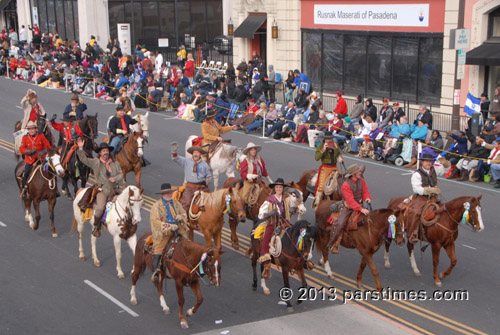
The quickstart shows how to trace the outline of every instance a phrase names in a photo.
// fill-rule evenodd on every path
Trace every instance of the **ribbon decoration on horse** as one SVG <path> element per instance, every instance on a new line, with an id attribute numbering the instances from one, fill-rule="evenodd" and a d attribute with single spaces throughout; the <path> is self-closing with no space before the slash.
<path id="1" fill-rule="evenodd" d="M 469 223 L 470 217 L 470 213 L 469 215 L 470 209 L 470 204 L 469 202 L 465 202 L 463 205 L 465 210 L 463 215 L 462 218 L 461 222 L 465 225 L 465 224 Z"/>
<path id="2" fill-rule="evenodd" d="M 203 263 L 206 259 L 207 258 L 207 254 L 208 253 L 204 252 L 201 257 L 200 262 L 190 271 L 191 275 L 199 266 L 200 270 L 200 275 L 204 275 Z"/>
<path id="3" fill-rule="evenodd" d="M 231 211 L 230 201 L 231 203 L 231 195 L 229 194 L 228 193 L 225 197 L 225 211 L 224 209 L 223 213 L 227 213 L 229 214 L 233 213 Z"/>
<path id="4" fill-rule="evenodd" d="M 396 226 L 395 228 L 396 216 L 393 214 L 388 217 L 389 228 L 388 233 L 388 238 L 395 238 Z"/>
<path id="5" fill-rule="evenodd" d="M 303 238 L 304 238 L 306 234 L 306 230 L 307 229 L 303 228 L 300 230 L 300 234 L 296 244 L 296 249 L 297 247 L 299 251 L 303 250 Z"/>

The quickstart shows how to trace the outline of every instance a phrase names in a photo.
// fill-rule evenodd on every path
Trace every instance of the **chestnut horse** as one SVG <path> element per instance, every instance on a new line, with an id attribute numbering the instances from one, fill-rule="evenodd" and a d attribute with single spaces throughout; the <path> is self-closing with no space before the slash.
<path id="1" fill-rule="evenodd" d="M 170 310 L 163 296 L 162 283 L 165 278 L 174 278 L 178 299 L 180 324 L 182 328 L 190 328 L 183 314 L 184 300 L 184 286 L 190 286 L 197 300 L 195 306 L 187 310 L 186 314 L 190 316 L 196 313 L 203 300 L 198 278 L 206 274 L 211 284 L 216 287 L 220 287 L 221 275 L 221 261 L 220 257 L 226 251 L 220 251 L 189 240 L 182 237 L 182 235 L 178 235 L 171 238 L 179 238 L 170 256 L 167 243 L 162 255 L 160 266 L 160 278 L 159 283 L 155 285 L 158 291 L 160 298 L 160 304 L 164 313 L 169 314 Z M 134 269 L 132 275 L 132 285 L 130 293 L 131 297 L 130 301 L 132 305 L 137 305 L 136 288 L 136 284 L 140 276 L 144 271 L 146 266 L 152 271 L 152 256 L 150 252 L 146 251 L 144 246 L 146 237 L 151 236 L 151 232 L 146 232 L 139 239 L 135 250 L 134 263 Z"/>
<path id="2" fill-rule="evenodd" d="M 233 214 L 237 216 L 238 220 L 243 222 L 245 218 L 244 204 L 237 189 L 231 187 L 227 188 L 223 188 L 211 193 L 209 192 L 203 192 L 205 200 L 203 205 L 205 209 L 194 215 L 188 214 L 189 229 L 188 234 L 190 240 L 193 241 L 194 231 L 198 226 L 204 236 L 207 246 L 213 246 L 212 241 L 213 240 L 217 249 L 221 250 L 222 246 L 221 242 L 222 230 L 224 223 L 224 213 Z"/>
<path id="3" fill-rule="evenodd" d="M 379 272 L 374 264 L 373 256 L 378 250 L 387 238 L 389 231 L 389 224 L 388 220 L 393 214 L 396 218 L 395 227 L 395 231 L 390 233 L 395 235 L 397 244 L 404 244 L 404 239 L 403 212 L 399 210 L 387 209 L 379 209 L 370 211 L 369 217 L 361 214 L 358 222 L 362 220 L 363 224 L 355 231 L 344 231 L 341 243 L 343 247 L 352 249 L 356 248 L 362 257 L 361 263 L 357 275 L 357 286 L 362 289 L 362 275 L 366 265 L 368 265 L 374 278 L 377 290 L 381 291 L 382 287 L 379 278 Z M 329 250 L 326 247 L 329 240 L 330 232 L 326 229 L 331 225 L 327 222 L 332 213 L 330 207 L 335 201 L 328 200 L 320 202 L 316 210 L 316 220 L 319 229 L 316 244 L 318 251 L 322 256 L 319 262 L 320 265 L 325 264 L 325 270 L 330 278 L 334 279 L 328 260 L 328 254 Z M 338 213 L 333 213 L 333 220 L 337 219 Z"/>
<path id="4" fill-rule="evenodd" d="M 255 222 L 258 220 L 258 215 L 260 207 L 271 193 L 272 189 L 266 184 L 262 182 L 261 184 L 261 192 L 254 206 L 250 207 L 245 203 L 245 208 L 246 218 Z M 300 191 L 289 187 L 286 191 L 292 196 L 292 202 L 290 208 L 292 215 L 297 214 L 302 215 L 306 213 L 306 209 L 302 202 L 303 197 Z M 239 222 L 238 218 L 233 214 L 229 214 L 229 223 L 231 234 L 231 243 L 233 248 L 237 250 L 239 249 L 239 242 L 237 234 L 237 227 Z M 236 187 L 240 190 L 243 185 L 243 180 L 238 178 L 229 178 L 224 182 L 224 187 Z M 244 220 L 240 222 L 246 221 Z"/>
<path id="5" fill-rule="evenodd" d="M 283 278 L 284 287 L 290 288 L 289 279 L 289 273 L 293 270 L 297 273 L 301 281 L 301 287 L 307 288 L 307 282 L 305 278 L 304 269 L 307 268 L 306 262 L 312 260 L 312 251 L 317 235 L 317 226 L 311 226 L 307 220 L 300 220 L 290 227 L 283 227 L 285 230 L 281 238 L 281 254 L 277 258 L 278 264 L 276 264 L 276 257 L 272 257 L 272 260 L 281 270 Z M 257 288 L 257 276 L 256 269 L 257 261 L 260 255 L 261 243 L 260 239 L 254 239 L 253 232 L 251 235 L 251 245 L 247 253 L 251 255 L 251 261 L 253 272 L 253 279 L 252 288 L 255 292 Z M 262 278 L 263 264 L 261 264 L 261 286 L 264 290 L 264 294 L 268 295 L 272 293 L 267 286 L 264 278 Z M 289 300 L 286 301 L 288 311 L 292 312 L 293 308 Z M 297 302 L 299 305 L 302 301 L 297 298 Z M 302 236 L 302 242 L 298 242 L 300 236 Z M 254 230 L 258 224 L 257 222 L 254 226 Z"/>
<path id="6" fill-rule="evenodd" d="M 60 162 L 60 157 L 54 149 L 47 156 L 45 160 L 41 162 L 38 166 L 33 168 L 31 182 L 28 178 L 27 188 L 28 186 L 28 195 L 26 200 L 23 200 L 25 211 L 25 220 L 33 230 L 37 230 L 39 226 L 40 217 L 39 205 L 42 200 L 47 200 L 52 234 L 53 237 L 58 237 L 54 223 L 54 208 L 56 203 L 57 183 L 57 176 L 64 176 L 64 170 Z M 18 186 L 21 192 L 22 177 L 16 171 L 24 170 L 25 161 L 22 161 L 17 164 L 15 171 L 15 176 Z M 35 222 L 31 214 L 31 203 L 35 211 Z"/>
<path id="7" fill-rule="evenodd" d="M 423 233 L 420 234 L 420 241 L 427 241 L 432 246 L 433 270 L 433 277 L 436 286 L 441 287 L 442 285 L 441 280 L 450 274 L 456 264 L 457 260 L 455 253 L 455 242 L 458 237 L 458 227 L 464 215 L 465 210 L 465 206 L 469 206 L 469 218 L 468 222 L 476 232 L 481 232 L 484 228 L 480 203 L 482 195 L 478 197 L 465 196 L 456 198 L 444 204 L 444 206 L 436 211 L 440 216 L 437 222 L 429 226 L 423 225 Z M 444 248 L 450 260 L 450 264 L 447 270 L 438 274 L 439 257 L 441 248 Z M 407 247 L 413 271 L 415 276 L 421 276 L 414 257 L 414 245 L 408 241 Z M 408 197 L 398 197 L 392 199 L 389 204 L 389 208 L 398 208 L 398 205 Z M 385 267 L 390 269 L 389 252 L 390 243 L 386 242 L 385 255 Z"/>

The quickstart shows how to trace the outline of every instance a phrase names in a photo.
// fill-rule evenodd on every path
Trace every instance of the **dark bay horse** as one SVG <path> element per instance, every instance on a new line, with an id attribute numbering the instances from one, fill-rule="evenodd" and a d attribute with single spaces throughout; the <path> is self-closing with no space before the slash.
<path id="1" fill-rule="evenodd" d="M 57 237 L 58 235 L 55 229 L 54 220 L 54 208 L 56 203 L 57 183 L 57 177 L 64 175 L 64 170 L 61 165 L 59 156 L 54 149 L 47 156 L 45 160 L 41 162 L 38 166 L 33 168 L 31 182 L 28 178 L 27 188 L 28 186 L 28 197 L 23 202 L 25 210 L 25 220 L 33 230 L 37 230 L 39 226 L 40 217 L 39 205 L 41 201 L 48 200 L 48 207 L 51 226 L 52 236 Z M 22 190 L 21 186 L 22 178 L 16 172 L 24 168 L 25 161 L 20 161 L 16 167 L 15 178 L 21 192 Z M 35 211 L 35 222 L 31 214 L 31 203 Z"/>
<path id="2" fill-rule="evenodd" d="M 211 248 L 184 238 L 179 234 L 179 239 L 171 255 L 168 255 L 168 244 L 163 252 L 160 265 L 161 274 L 159 283 L 155 285 L 158 291 L 161 306 L 164 313 L 169 314 L 170 310 L 163 296 L 162 283 L 165 278 L 172 278 L 175 282 L 178 299 L 180 324 L 182 328 L 190 328 L 183 314 L 184 300 L 184 286 L 190 286 L 197 300 L 195 306 L 187 310 L 186 313 L 189 317 L 196 312 L 203 301 L 203 297 L 201 291 L 199 283 L 199 279 L 206 274 L 211 284 L 216 287 L 220 287 L 221 277 L 221 261 L 220 256 L 226 252 L 215 248 Z M 145 239 L 151 235 L 151 232 L 145 232 L 137 242 L 134 259 L 134 269 L 132 275 L 132 285 L 130 293 L 132 306 L 137 304 L 136 289 L 136 284 L 140 276 L 145 270 L 146 266 L 152 271 L 152 254 L 145 250 Z"/>
<path id="3" fill-rule="evenodd" d="M 379 273 L 374 263 L 373 256 L 387 238 L 389 230 L 389 219 L 393 214 L 396 220 L 394 224 L 394 230 L 395 239 L 398 244 L 404 243 L 404 239 L 403 212 L 399 210 L 387 209 L 379 209 L 370 211 L 369 218 L 361 213 L 358 221 L 362 220 L 363 224 L 355 231 L 344 231 L 341 242 L 342 247 L 353 249 L 356 248 L 362 257 L 361 263 L 357 275 L 357 286 L 362 289 L 362 275 L 366 265 L 368 265 L 374 278 L 377 290 L 381 291 L 382 287 L 379 278 Z M 319 230 L 316 242 L 318 251 L 322 256 L 319 263 L 320 265 L 324 264 L 328 276 L 333 279 L 333 273 L 328 262 L 328 255 L 329 251 L 326 247 L 331 233 L 326 229 L 331 225 L 327 222 L 331 214 L 330 207 L 335 201 L 328 200 L 320 202 L 316 210 L 316 220 Z M 337 219 L 338 213 L 333 213 L 333 220 Z"/>
<path id="4" fill-rule="evenodd" d="M 436 223 L 429 226 L 423 225 L 423 233 L 420 234 L 420 240 L 428 242 L 432 246 L 433 269 L 433 276 L 435 284 L 440 288 L 442 285 L 441 280 L 450 274 L 456 264 L 457 260 L 455 252 L 455 242 L 458 237 L 458 228 L 465 212 L 465 206 L 469 206 L 469 218 L 468 222 L 476 232 L 481 232 L 484 228 L 480 203 L 482 196 L 476 197 L 466 196 L 456 198 L 444 204 L 442 208 L 435 211 L 440 216 Z M 450 260 L 450 264 L 446 271 L 438 273 L 439 257 L 441 248 L 444 248 Z M 421 276 L 414 257 L 414 245 L 408 241 L 407 246 L 413 271 L 415 276 Z M 389 208 L 398 208 L 398 205 L 408 197 L 398 197 L 392 199 L 389 204 Z M 386 243 L 385 264 L 386 268 L 390 268 L 389 255 L 389 251 L 390 243 Z"/>
<path id="5" fill-rule="evenodd" d="M 65 162 L 62 163 L 66 172 L 63 178 L 62 189 L 62 193 L 67 195 L 70 201 L 73 198 L 69 189 L 69 181 L 73 185 L 75 196 L 78 189 L 78 179 L 81 183 L 81 188 L 85 187 L 91 170 L 84 164 L 80 162 L 76 154 L 76 150 L 71 153 L 70 158 L 64 158 Z M 83 134 L 84 144 L 84 150 L 88 157 L 93 157 L 93 152 L 97 147 L 95 140 L 97 139 L 98 133 L 98 125 L 97 114 L 94 116 L 86 116 L 81 120 L 79 122 L 79 126 Z M 66 148 L 66 150 L 70 150 L 70 148 Z"/>
<path id="6" fill-rule="evenodd" d="M 246 218 L 255 222 L 258 220 L 259 207 L 264 203 L 268 196 L 271 194 L 272 190 L 268 185 L 262 182 L 261 184 L 261 192 L 255 204 L 250 208 L 245 202 L 245 208 Z M 307 211 L 303 203 L 303 195 L 298 189 L 290 188 L 286 190 L 294 199 L 293 203 L 290 208 L 293 214 L 299 213 L 299 217 Z M 244 222 L 238 219 L 235 215 L 229 214 L 229 223 L 231 234 L 231 243 L 233 248 L 237 250 L 239 249 L 239 240 L 237 234 L 237 227 L 239 222 Z M 238 178 L 227 178 L 223 187 L 235 187 L 239 190 L 243 185 L 243 180 Z M 247 201 L 244 198 L 243 201 Z"/>
<path id="7" fill-rule="evenodd" d="M 290 227 L 283 227 L 285 230 L 281 238 L 281 254 L 277 257 L 272 257 L 272 262 L 281 268 L 283 279 L 284 287 L 290 288 L 289 279 L 289 273 L 293 270 L 297 273 L 301 281 L 301 287 L 307 288 L 307 282 L 305 278 L 304 269 L 307 268 L 306 263 L 312 259 L 312 251 L 317 235 L 317 227 L 309 224 L 307 220 L 300 220 Z M 257 261 L 260 256 L 261 244 L 260 239 L 255 239 L 251 233 L 251 245 L 247 253 L 251 255 L 251 261 L 253 272 L 253 279 L 252 288 L 255 292 L 257 288 L 257 275 L 256 271 Z M 262 276 L 263 268 L 263 264 L 261 264 L 261 286 L 267 296 L 272 293 L 266 285 L 265 280 Z M 289 300 L 286 302 L 288 311 L 292 312 L 293 308 Z M 302 301 L 297 298 L 297 302 L 299 305 Z M 302 236 L 302 242 L 298 242 L 300 236 Z"/>

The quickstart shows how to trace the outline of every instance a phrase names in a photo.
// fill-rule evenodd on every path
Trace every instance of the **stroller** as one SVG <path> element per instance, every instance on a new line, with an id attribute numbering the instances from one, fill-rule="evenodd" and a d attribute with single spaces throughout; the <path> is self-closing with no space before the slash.
<path id="1" fill-rule="evenodd" d="M 410 137 L 402 136 L 396 142 L 394 147 L 390 149 L 384 159 L 384 164 L 388 161 L 398 166 L 403 166 L 404 164 L 408 164 L 411 160 L 413 145 L 413 141 Z"/>

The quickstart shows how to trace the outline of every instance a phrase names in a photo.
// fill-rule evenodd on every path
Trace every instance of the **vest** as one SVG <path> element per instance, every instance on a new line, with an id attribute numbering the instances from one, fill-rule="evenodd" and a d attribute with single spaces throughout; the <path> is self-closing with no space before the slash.
<path id="1" fill-rule="evenodd" d="M 433 187 L 437 186 L 437 176 L 434 168 L 431 167 L 430 171 L 431 173 L 430 175 L 428 174 L 420 168 L 416 171 L 421 175 L 422 185 L 420 186 L 425 187 Z"/>
<path id="2" fill-rule="evenodd" d="M 347 182 L 353 192 L 354 200 L 359 203 L 362 203 L 363 199 L 362 198 L 362 189 L 363 185 L 361 179 L 359 179 L 355 182 L 354 182 L 349 178 L 344 182 Z"/>

